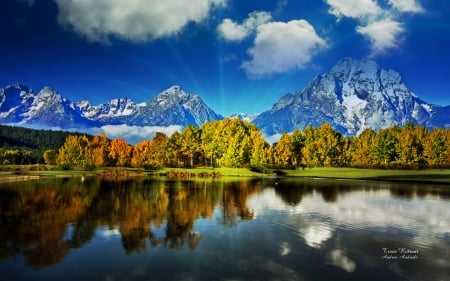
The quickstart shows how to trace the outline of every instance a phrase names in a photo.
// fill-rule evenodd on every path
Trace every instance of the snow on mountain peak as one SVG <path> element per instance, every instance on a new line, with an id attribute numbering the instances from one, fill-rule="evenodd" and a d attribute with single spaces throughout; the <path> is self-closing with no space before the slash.
<path id="1" fill-rule="evenodd" d="M 426 103 L 409 90 L 403 82 L 399 73 L 393 70 L 385 70 L 380 68 L 376 62 L 366 59 L 361 60 L 346 58 L 337 62 L 332 68 L 329 74 L 317 75 L 306 88 L 294 95 L 285 95 L 269 110 L 264 112 L 255 119 L 255 124 L 268 134 L 289 132 L 295 129 L 303 129 L 309 125 L 318 126 L 325 122 L 329 123 L 336 129 L 348 135 L 356 135 L 368 128 L 379 129 L 397 125 L 401 126 L 409 122 L 433 126 L 433 115 L 436 111 L 440 112 L 438 107 Z"/>

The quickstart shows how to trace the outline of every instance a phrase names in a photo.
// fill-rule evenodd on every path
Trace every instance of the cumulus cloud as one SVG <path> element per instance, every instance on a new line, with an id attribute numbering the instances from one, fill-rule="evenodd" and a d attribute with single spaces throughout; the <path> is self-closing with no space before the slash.
<path id="1" fill-rule="evenodd" d="M 424 12 L 424 10 L 422 6 L 415 0 L 389 0 L 389 4 L 400 12 L 415 13 L 420 13 Z"/>
<path id="2" fill-rule="evenodd" d="M 370 15 L 375 15 L 380 13 L 381 9 L 376 1 L 370 0 L 325 0 L 330 7 L 329 12 L 334 15 L 339 19 L 343 17 L 358 18 Z"/>
<path id="3" fill-rule="evenodd" d="M 356 29 L 357 32 L 365 36 L 370 40 L 371 44 L 371 57 L 385 52 L 390 49 L 398 48 L 398 47 L 401 42 L 401 35 L 404 31 L 402 24 L 393 20 L 389 19 L 385 19 L 378 21 L 372 22 L 364 26 L 358 26 Z"/>
<path id="4" fill-rule="evenodd" d="M 241 66 L 250 77 L 260 77 L 274 74 L 287 72 L 293 69 L 304 67 L 311 59 L 314 54 L 322 48 L 326 47 L 326 41 L 318 36 L 313 26 L 305 20 L 294 20 L 287 22 L 271 22 L 260 25 L 257 29 L 257 34 L 254 42 L 254 46 L 247 50 L 252 60 L 244 62 Z"/>
<path id="5" fill-rule="evenodd" d="M 377 0 L 326 0 L 326 3 L 330 6 L 329 13 L 335 16 L 339 20 L 344 17 L 355 19 L 358 23 L 356 31 L 367 38 L 371 44 L 370 48 L 372 57 L 386 53 L 388 50 L 398 48 L 402 41 L 402 35 L 405 31 L 404 25 L 398 18 L 404 13 L 420 13 L 425 11 L 417 0 L 388 0 L 388 6 L 382 9 Z"/>
<path id="6" fill-rule="evenodd" d="M 256 30 L 257 27 L 265 23 L 269 22 L 272 18 L 271 14 L 267 12 L 261 11 L 254 11 L 248 15 L 248 18 L 244 20 L 242 24 L 239 24 L 230 19 L 224 19 L 218 27 L 218 31 L 221 36 L 227 41 L 240 41 L 247 37 Z"/>
<path id="7" fill-rule="evenodd" d="M 200 22 L 206 19 L 214 7 L 225 6 L 227 0 L 193 0 L 189 1 L 177 0 L 167 0 L 163 1 L 155 0 L 85 0 L 81 1 L 61 0 L 54 0 L 59 8 L 58 19 L 61 24 L 71 27 L 79 34 L 92 41 L 103 42 L 112 37 L 128 40 L 139 41 L 170 36 L 174 35 L 181 31 L 184 26 L 191 22 Z"/>

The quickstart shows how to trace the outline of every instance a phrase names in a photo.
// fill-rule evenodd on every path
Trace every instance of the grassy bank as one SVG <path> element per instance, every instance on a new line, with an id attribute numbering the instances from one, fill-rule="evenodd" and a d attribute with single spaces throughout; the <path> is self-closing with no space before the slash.
<path id="1" fill-rule="evenodd" d="M 450 183 L 450 170 L 446 169 L 409 170 L 372 169 L 342 168 L 315 168 L 311 169 L 286 170 L 287 176 L 303 177 L 312 177 L 333 178 L 352 179 L 369 180 L 392 181 L 415 182 L 427 182 Z"/>
<path id="2" fill-rule="evenodd" d="M 217 177 L 269 177 L 274 175 L 273 173 L 265 174 L 256 172 L 246 168 L 196 168 L 192 169 L 180 168 L 165 168 L 155 171 L 144 171 L 139 169 L 105 168 L 92 171 L 72 170 L 58 170 L 53 167 L 46 169 L 34 169 L 28 170 L 26 165 L 20 168 L 16 167 L 7 172 L 5 171 L 0 172 L 0 181 L 36 179 L 48 177 L 57 177 L 92 176 L 115 177 L 146 176 L 163 176 L 175 178 Z M 368 180 L 390 181 L 444 183 L 450 183 L 450 169 L 409 170 L 369 169 L 345 168 L 315 168 L 307 169 L 287 170 L 280 171 L 289 177 L 293 177 L 343 179 Z"/>

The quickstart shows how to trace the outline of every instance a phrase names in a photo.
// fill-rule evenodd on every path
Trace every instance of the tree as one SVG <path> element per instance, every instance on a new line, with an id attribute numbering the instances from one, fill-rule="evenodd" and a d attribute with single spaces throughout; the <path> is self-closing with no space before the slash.
<path id="1" fill-rule="evenodd" d="M 293 160 L 292 164 L 297 167 L 298 166 L 302 164 L 302 150 L 305 145 L 305 138 L 303 134 L 298 130 L 294 130 L 292 134 L 292 142 Z"/>
<path id="2" fill-rule="evenodd" d="M 292 168 L 295 157 L 294 154 L 292 136 L 286 133 L 284 133 L 278 142 L 273 144 L 272 155 L 273 153 L 273 165 L 278 168 Z"/>
<path id="3" fill-rule="evenodd" d="M 426 158 L 429 165 L 434 168 L 441 167 L 445 166 L 450 155 L 449 153 L 450 145 L 448 137 L 447 139 L 448 134 L 448 130 L 438 128 L 433 130 L 429 133 L 424 141 L 424 154 Z"/>
<path id="4" fill-rule="evenodd" d="M 423 142 L 427 137 L 428 131 L 425 127 L 421 126 L 415 127 L 413 123 L 409 123 L 403 128 L 398 132 L 400 141 L 398 143 L 398 159 L 401 165 L 406 167 L 413 168 L 422 168 L 425 166 L 426 162 L 423 154 L 424 150 L 424 146 Z"/>
<path id="5" fill-rule="evenodd" d="M 121 167 L 127 166 L 130 162 L 131 158 L 131 154 L 132 148 L 124 139 L 121 138 L 117 139 L 111 140 L 109 152 L 109 157 L 111 158 L 112 162 L 113 165 Z"/>
<path id="6" fill-rule="evenodd" d="M 164 133 L 157 132 L 154 138 L 150 141 L 143 141 L 134 146 L 133 149 L 131 161 L 132 166 L 138 167 L 149 168 L 155 168 L 164 166 L 165 162 L 167 158 L 166 151 L 166 145 L 169 139 Z"/>
<path id="7" fill-rule="evenodd" d="M 47 149 L 49 150 L 45 150 L 43 156 L 46 165 L 52 165 L 56 164 L 57 153 L 53 150 L 51 149 Z"/>
<path id="8" fill-rule="evenodd" d="M 376 154 L 376 158 L 379 164 L 387 165 L 393 161 L 397 160 L 398 154 L 397 147 L 399 142 L 396 136 L 398 131 L 397 127 L 386 129 L 380 130 L 377 135 L 376 142 L 376 148 L 375 152 Z"/>
<path id="9" fill-rule="evenodd" d="M 362 168 L 369 168 L 373 167 L 376 163 L 376 150 L 377 146 L 376 139 L 376 132 L 371 129 L 365 129 L 358 137 L 354 138 L 350 146 L 351 165 Z"/>
<path id="10" fill-rule="evenodd" d="M 100 136 L 94 136 L 90 144 L 94 160 L 94 165 L 97 167 L 107 166 L 109 163 L 109 141 L 106 136 L 104 132 L 102 132 Z"/>
<path id="11" fill-rule="evenodd" d="M 69 135 L 66 140 L 63 146 L 59 150 L 58 155 L 56 159 L 56 164 L 66 169 L 77 167 L 79 168 L 88 169 L 92 168 L 94 165 L 94 159 L 91 151 L 89 145 L 89 141 L 87 137 L 83 136 Z"/>
<path id="12" fill-rule="evenodd" d="M 178 167 L 180 163 L 180 159 L 182 159 L 181 152 L 181 145 L 182 147 L 181 141 L 182 137 L 180 133 L 177 131 L 172 134 L 172 135 L 169 139 L 166 145 L 166 164 L 170 167 Z"/>
<path id="13" fill-rule="evenodd" d="M 194 159 L 196 155 L 200 150 L 200 132 L 194 125 L 190 125 L 185 127 L 181 135 L 181 153 L 185 160 L 185 166 L 192 168 L 194 167 Z"/>
<path id="14" fill-rule="evenodd" d="M 255 128 L 251 130 L 250 135 L 250 137 L 249 137 L 252 142 L 252 148 L 250 160 L 250 165 L 254 167 L 257 167 L 266 166 L 268 163 L 266 154 L 269 147 L 270 147 L 263 137 L 260 131 L 256 129 L 256 126 Z"/>

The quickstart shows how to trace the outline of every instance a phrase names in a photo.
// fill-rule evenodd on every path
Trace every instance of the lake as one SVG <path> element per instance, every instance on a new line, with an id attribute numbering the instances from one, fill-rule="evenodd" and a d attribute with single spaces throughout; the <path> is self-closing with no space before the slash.
<path id="1" fill-rule="evenodd" d="M 358 181 L 312 179 L 202 179 L 189 181 L 143 178 L 123 180 L 92 178 L 44 179 L 43 180 L 0 184 L 0 279 L 4 281 L 15 280 L 93 280 L 108 281 L 131 280 L 370 280 L 450 280 L 450 187 L 443 185 L 407 184 Z"/>

